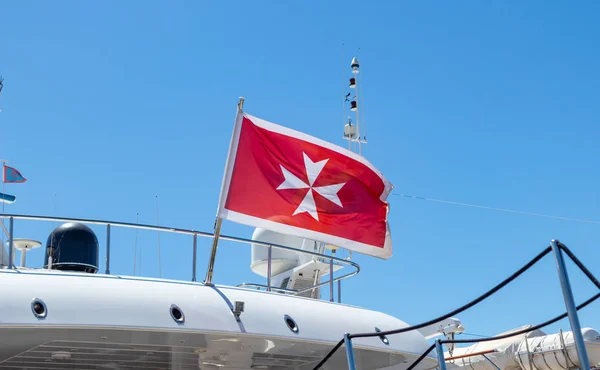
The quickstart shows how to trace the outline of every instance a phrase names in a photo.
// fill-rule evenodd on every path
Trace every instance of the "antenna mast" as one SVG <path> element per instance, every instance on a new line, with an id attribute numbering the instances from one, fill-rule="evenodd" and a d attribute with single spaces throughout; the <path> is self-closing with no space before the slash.
<path id="1" fill-rule="evenodd" d="M 361 91 L 361 82 L 359 76 L 359 63 L 356 57 L 354 57 L 351 62 L 351 68 L 353 76 L 350 79 L 349 88 L 354 89 L 355 93 L 353 97 L 350 91 L 345 97 L 345 102 L 350 102 L 350 111 L 355 113 L 354 114 L 356 124 L 352 124 L 352 119 L 350 115 L 348 116 L 348 120 L 344 127 L 344 139 L 349 140 L 349 149 L 353 151 L 353 143 L 355 143 L 358 150 L 358 154 L 362 156 L 362 145 L 367 143 L 365 135 L 361 137 L 360 130 L 360 108 L 359 91 Z"/>

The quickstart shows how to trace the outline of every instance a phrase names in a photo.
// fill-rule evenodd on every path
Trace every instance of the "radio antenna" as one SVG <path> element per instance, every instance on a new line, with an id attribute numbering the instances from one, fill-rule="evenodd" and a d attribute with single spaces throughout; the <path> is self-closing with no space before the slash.
<path id="1" fill-rule="evenodd" d="M 352 91 L 347 94 L 346 93 L 344 102 L 349 102 L 350 107 L 350 111 L 354 113 L 354 122 L 357 124 L 353 124 L 351 116 L 348 116 L 348 120 L 344 128 L 344 139 L 349 140 L 349 149 L 352 150 L 352 144 L 355 143 L 358 149 L 358 154 L 362 156 L 362 143 L 367 144 L 366 137 L 361 137 L 360 131 L 361 115 L 362 104 L 359 98 L 359 92 L 362 93 L 361 82 L 361 78 L 359 77 L 360 65 L 357 58 L 355 56 L 351 62 L 351 68 L 352 76 L 349 81 L 349 87 Z"/>

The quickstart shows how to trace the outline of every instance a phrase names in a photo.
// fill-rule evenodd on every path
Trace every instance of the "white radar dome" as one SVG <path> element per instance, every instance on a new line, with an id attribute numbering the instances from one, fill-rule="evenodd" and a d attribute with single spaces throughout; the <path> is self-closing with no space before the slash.
<path id="1" fill-rule="evenodd" d="M 303 238 L 279 233 L 260 228 L 256 228 L 252 236 L 253 240 L 280 245 L 300 249 L 308 241 Z M 285 271 L 292 269 L 301 263 L 300 253 L 274 248 L 272 248 L 271 265 L 271 276 L 274 276 Z M 268 263 L 268 247 L 252 243 L 251 248 L 251 270 L 260 276 L 267 277 Z M 308 242 L 314 243 L 312 240 Z"/>

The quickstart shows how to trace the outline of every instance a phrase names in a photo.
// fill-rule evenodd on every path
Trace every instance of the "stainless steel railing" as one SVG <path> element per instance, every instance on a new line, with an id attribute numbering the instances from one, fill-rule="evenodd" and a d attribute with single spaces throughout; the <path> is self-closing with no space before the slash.
<path id="1" fill-rule="evenodd" d="M 189 235 L 193 235 L 193 246 L 192 281 L 196 283 L 197 236 L 213 238 L 215 234 L 195 230 L 153 225 L 92 219 L 71 218 L 63 217 L 31 215 L 11 214 L 0 214 L 0 219 L 9 219 L 9 230 L 3 229 L 8 236 L 9 252 L 9 269 L 14 269 L 13 260 L 14 251 L 13 236 L 15 220 L 28 220 L 58 222 L 77 222 L 85 224 L 106 225 L 106 239 L 105 274 L 110 274 L 111 231 L 111 227 L 116 227 L 151 230 L 155 231 Z M 278 291 L 283 291 L 292 295 L 295 295 L 330 284 L 330 301 L 334 302 L 334 282 L 338 282 L 338 303 L 341 299 L 341 281 L 360 273 L 360 266 L 352 261 L 316 252 L 298 249 L 292 247 L 268 243 L 245 238 L 225 235 L 220 235 L 219 239 L 247 244 L 253 244 L 268 247 L 267 285 L 248 283 L 237 285 L 243 287 L 265 288 L 270 292 L 273 288 L 271 284 L 271 257 L 273 248 L 311 255 L 329 261 L 330 265 L 330 277 L 328 281 L 322 282 L 300 290 L 274 288 Z M 334 261 L 345 266 L 353 267 L 355 270 L 334 278 L 333 273 Z"/>

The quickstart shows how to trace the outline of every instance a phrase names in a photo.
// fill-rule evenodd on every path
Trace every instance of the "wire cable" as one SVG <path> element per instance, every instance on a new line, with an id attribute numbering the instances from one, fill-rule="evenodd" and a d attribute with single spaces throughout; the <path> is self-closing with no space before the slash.
<path id="1" fill-rule="evenodd" d="M 392 193 L 392 195 L 415 199 L 422 200 L 439 203 L 455 205 L 466 207 L 476 208 L 495 211 L 541 217 L 584 223 L 595 224 L 600 225 L 600 221 L 591 220 L 567 217 L 530 212 L 521 211 L 496 207 L 492 207 L 474 204 L 452 201 L 429 198 L 398 193 Z"/>

